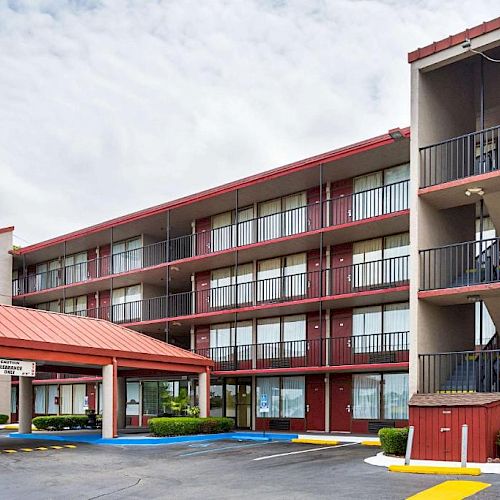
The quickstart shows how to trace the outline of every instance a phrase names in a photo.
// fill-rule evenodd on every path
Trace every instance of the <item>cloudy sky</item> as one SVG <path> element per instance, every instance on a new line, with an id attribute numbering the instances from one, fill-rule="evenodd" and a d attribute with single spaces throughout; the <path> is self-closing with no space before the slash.
<path id="1" fill-rule="evenodd" d="M 18 243 L 24 245 L 318 153 L 409 124 L 409 70 L 405 56 L 410 50 L 500 15 L 498 0 L 215 0 L 25 0 L 0 0 L 0 227 L 14 224 Z"/>

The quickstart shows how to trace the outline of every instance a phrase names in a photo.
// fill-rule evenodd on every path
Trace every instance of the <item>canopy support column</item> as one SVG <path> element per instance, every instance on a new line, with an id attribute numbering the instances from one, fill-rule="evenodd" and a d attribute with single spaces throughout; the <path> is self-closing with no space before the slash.
<path id="1" fill-rule="evenodd" d="M 33 397 L 32 377 L 21 377 L 19 379 L 19 433 L 28 434 L 32 432 Z"/>
<path id="2" fill-rule="evenodd" d="M 205 418 L 210 416 L 210 371 L 208 367 L 205 371 L 199 374 L 199 399 L 200 417 Z"/>
<path id="3" fill-rule="evenodd" d="M 102 379 L 103 401 L 102 432 L 102 438 L 113 438 L 117 437 L 117 391 L 117 369 L 116 360 L 113 360 L 113 363 L 102 367 Z"/>

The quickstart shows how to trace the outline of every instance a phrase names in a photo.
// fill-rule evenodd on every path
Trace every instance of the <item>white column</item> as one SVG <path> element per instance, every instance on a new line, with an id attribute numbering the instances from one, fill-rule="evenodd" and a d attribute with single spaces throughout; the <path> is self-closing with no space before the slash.
<path id="1" fill-rule="evenodd" d="M 209 405 L 210 404 L 209 397 L 209 386 L 210 380 L 209 375 L 206 371 L 199 374 L 199 388 L 198 386 L 199 394 L 199 399 L 200 417 L 205 418 L 210 416 L 210 412 Z"/>
<path id="2" fill-rule="evenodd" d="M 32 432 L 32 423 L 33 401 L 32 377 L 19 377 L 19 433 L 27 434 Z"/>
<path id="3" fill-rule="evenodd" d="M 102 438 L 114 438 L 114 421 L 115 417 L 114 412 L 114 369 L 113 364 L 102 366 L 102 402 L 103 406 L 102 425 Z"/>

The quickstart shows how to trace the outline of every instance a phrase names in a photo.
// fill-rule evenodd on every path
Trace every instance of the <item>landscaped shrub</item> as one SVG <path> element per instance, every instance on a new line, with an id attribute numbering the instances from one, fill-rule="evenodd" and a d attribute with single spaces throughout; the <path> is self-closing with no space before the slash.
<path id="1" fill-rule="evenodd" d="M 0 414 L 0 425 L 2 424 L 6 424 L 8 422 L 9 416 L 4 414 Z"/>
<path id="2" fill-rule="evenodd" d="M 32 422 L 35 427 L 40 430 L 53 430 L 58 431 L 66 429 L 75 429 L 85 427 L 88 422 L 88 415 L 61 415 L 59 416 L 43 416 L 35 417 Z"/>
<path id="3" fill-rule="evenodd" d="M 383 451 L 387 454 L 397 455 L 401 456 L 405 455 L 407 443 L 408 435 L 408 428 L 381 428 L 378 433 Z"/>
<path id="4" fill-rule="evenodd" d="M 227 432 L 231 431 L 234 426 L 234 421 L 229 418 L 219 417 L 197 418 L 189 418 L 161 417 L 149 419 L 149 427 L 152 434 L 156 436 L 174 436 L 200 434 L 209 434 Z"/>

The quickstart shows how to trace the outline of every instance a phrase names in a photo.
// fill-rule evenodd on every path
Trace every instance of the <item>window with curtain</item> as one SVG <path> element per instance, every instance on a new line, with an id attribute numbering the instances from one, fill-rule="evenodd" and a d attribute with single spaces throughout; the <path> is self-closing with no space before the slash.
<path id="1" fill-rule="evenodd" d="M 59 312 L 59 301 L 55 301 L 47 302 L 39 304 L 36 305 L 35 308 L 38 309 L 55 312 Z"/>
<path id="2" fill-rule="evenodd" d="M 35 385 L 34 388 L 35 397 L 34 410 L 35 414 L 44 415 L 46 414 L 46 404 L 47 386 L 43 385 Z"/>
<path id="3" fill-rule="evenodd" d="M 375 239 L 357 242 L 353 243 L 353 265 L 352 280 L 354 288 L 360 288 L 380 284 L 382 280 L 382 264 L 381 260 L 383 255 L 383 242 L 382 238 Z"/>
<path id="4" fill-rule="evenodd" d="M 386 236 L 384 239 L 384 283 L 395 284 L 408 280 L 408 259 L 401 258 L 409 255 L 409 233 L 395 234 L 397 235 Z"/>
<path id="5" fill-rule="evenodd" d="M 279 343 L 281 339 L 281 325 L 280 318 L 267 318 L 257 320 L 257 345 L 257 357 L 261 359 L 273 359 L 281 357 L 281 347 Z"/>
<path id="6" fill-rule="evenodd" d="M 60 385 L 60 414 L 72 414 L 73 410 L 72 409 L 73 398 L 72 389 L 72 385 L 68 384 L 63 384 L 65 385 Z"/>
<path id="7" fill-rule="evenodd" d="M 258 204 L 258 237 L 259 241 L 264 241 L 280 237 L 282 233 L 281 214 L 281 198 L 271 200 Z"/>
<path id="8" fill-rule="evenodd" d="M 409 392 L 408 373 L 400 373 L 396 374 L 384 374 L 383 397 L 384 419 L 395 419 L 397 420 L 408 419 L 408 406 Z"/>
<path id="9" fill-rule="evenodd" d="M 283 326 L 283 334 L 282 339 L 285 343 L 283 349 L 285 357 L 301 357 L 305 356 L 306 350 L 306 315 L 295 315 L 293 316 L 288 316 L 284 317 L 282 322 Z"/>
<path id="10" fill-rule="evenodd" d="M 257 403 L 256 407 L 257 413 L 257 417 L 276 418 L 280 417 L 280 377 L 266 377 L 260 378 L 260 377 L 256 379 L 257 397 Z M 266 394 L 269 407 L 269 412 L 264 414 L 260 414 L 259 409 L 259 403 L 262 394 Z"/>
<path id="11" fill-rule="evenodd" d="M 211 225 L 212 229 L 211 234 L 211 247 L 213 252 L 219 251 L 230 248 L 234 245 L 233 238 L 233 212 L 229 211 L 224 213 L 219 214 L 212 217 Z"/>
<path id="12" fill-rule="evenodd" d="M 87 308 L 87 295 L 82 296 L 74 297 L 66 299 L 64 305 L 64 312 L 67 314 L 76 314 L 82 317 Z"/>
<path id="13" fill-rule="evenodd" d="M 210 330 L 210 347 L 215 348 L 228 347 L 234 345 L 234 338 L 232 334 L 231 323 L 223 323 L 225 324 L 211 325 Z"/>
<path id="14" fill-rule="evenodd" d="M 281 258 L 275 258 L 258 262 L 257 273 L 257 301 L 268 301 L 275 300 L 281 297 Z"/>
<path id="15" fill-rule="evenodd" d="M 86 385 L 84 384 L 73 384 L 73 406 L 72 410 L 73 414 L 85 414 L 85 407 Z"/>
<path id="16" fill-rule="evenodd" d="M 11 413 L 17 413 L 17 388 L 16 386 L 12 386 L 11 389 Z"/>
<path id="17" fill-rule="evenodd" d="M 50 414 L 57 414 L 59 409 L 59 405 L 56 403 L 56 399 L 58 396 L 58 386 L 56 385 L 48 385 L 47 408 L 47 413 Z"/>
<path id="18" fill-rule="evenodd" d="M 283 215 L 282 213 L 283 233 L 284 236 L 301 233 L 307 230 L 307 199 L 306 192 L 302 192 L 287 196 L 282 199 Z"/>
<path id="19" fill-rule="evenodd" d="M 233 285 L 233 275 L 234 269 L 230 267 L 226 268 L 211 271 L 210 292 L 210 306 L 213 308 L 228 306 L 234 304 L 235 291 Z"/>
<path id="20" fill-rule="evenodd" d="M 353 376 L 353 410 L 352 414 L 354 419 L 376 419 L 380 418 L 380 395 L 381 375 L 377 374 L 357 374 Z"/>
<path id="21" fill-rule="evenodd" d="M 113 273 L 119 273 L 124 272 L 141 267 L 142 257 L 142 237 L 137 237 L 129 240 L 113 243 L 112 250 Z"/>
<path id="22" fill-rule="evenodd" d="M 140 301 L 142 297 L 141 289 L 141 285 L 134 285 L 114 290 L 112 296 L 113 314 L 113 321 L 118 322 L 128 322 L 140 319 L 142 307 Z"/>
<path id="23" fill-rule="evenodd" d="M 374 352 L 379 352 L 381 340 L 379 335 L 382 331 L 382 306 L 370 306 L 368 307 L 361 307 L 353 309 L 353 321 L 352 332 L 353 336 L 352 343 L 352 348 L 355 353 Z M 367 335 L 378 335 L 374 337 Z"/>
<path id="24" fill-rule="evenodd" d="M 256 222 L 254 218 L 254 210 L 253 206 L 249 207 L 243 208 L 238 211 L 238 245 L 241 246 L 253 243 L 255 242 L 255 226 Z"/>
<path id="25" fill-rule="evenodd" d="M 48 288 L 52 285 L 49 285 L 48 272 L 48 263 L 42 263 L 36 265 L 35 288 L 36 291 L 43 290 Z"/>
<path id="26" fill-rule="evenodd" d="M 251 320 L 249 321 L 243 321 L 237 322 L 236 326 L 235 337 L 235 342 L 237 346 L 237 354 L 239 360 L 251 360 L 253 353 L 251 344 L 253 343 L 252 336 L 253 338 L 253 325 Z"/>
<path id="27" fill-rule="evenodd" d="M 382 172 L 375 172 L 354 178 L 353 185 L 354 194 L 352 202 L 353 220 L 359 220 L 377 216 L 382 213 L 383 191 L 381 188 L 383 184 L 383 176 Z"/>
<path id="28" fill-rule="evenodd" d="M 408 301 L 403 303 L 385 304 L 383 310 L 383 349 L 386 351 L 396 351 L 409 349 L 401 332 L 409 332 L 410 329 L 409 324 L 410 320 L 409 315 L 409 305 Z"/>
<path id="29" fill-rule="evenodd" d="M 47 288 L 52 288 L 61 285 L 62 272 L 61 268 L 61 264 L 60 260 L 56 259 L 49 262 L 48 265 Z"/>
<path id="30" fill-rule="evenodd" d="M 406 209 L 408 208 L 408 191 L 404 189 L 402 181 L 409 180 L 410 176 L 410 164 L 405 164 L 393 167 L 384 170 L 384 213 L 390 213 Z"/>
<path id="31" fill-rule="evenodd" d="M 81 253 L 70 255 L 65 258 L 65 274 L 66 284 L 74 283 L 83 281 L 87 279 L 87 252 L 81 252 Z"/>
<path id="32" fill-rule="evenodd" d="M 126 382 L 126 416 L 139 416 L 140 387 L 140 382 Z"/>
<path id="33" fill-rule="evenodd" d="M 282 402 L 281 411 L 281 418 L 305 418 L 305 377 L 301 376 L 295 377 L 282 377 L 281 404 Z"/>
<path id="34" fill-rule="evenodd" d="M 253 263 L 248 263 L 246 264 L 238 265 L 238 268 L 236 280 L 234 278 L 232 279 L 233 283 L 236 281 L 237 286 L 237 292 L 238 304 L 253 304 Z"/>
<path id="35" fill-rule="evenodd" d="M 157 381 L 144 381 L 142 384 L 143 388 L 142 393 L 143 402 L 142 407 L 143 415 L 154 416 L 158 416 L 158 385 Z"/>
<path id="36" fill-rule="evenodd" d="M 287 256 L 283 259 L 284 268 L 283 269 L 283 289 L 285 297 L 292 297 L 297 298 L 305 296 L 307 291 L 307 255 L 304 253 Z"/>

